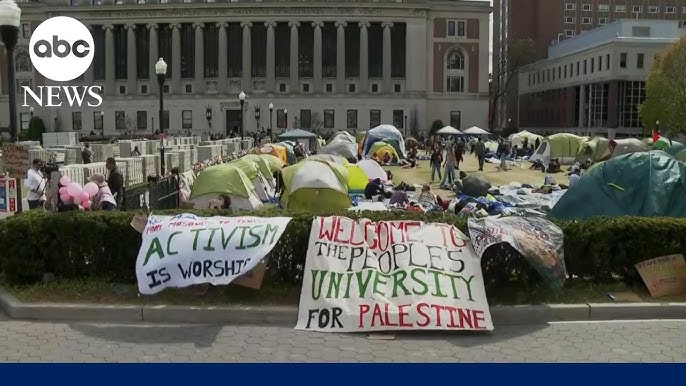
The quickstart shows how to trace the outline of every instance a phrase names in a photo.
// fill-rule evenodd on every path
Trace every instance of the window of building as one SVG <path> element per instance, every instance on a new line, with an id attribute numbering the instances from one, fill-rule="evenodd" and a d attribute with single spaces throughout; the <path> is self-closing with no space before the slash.
<path id="1" fill-rule="evenodd" d="M 119 94 L 126 94 L 126 86 L 122 85 L 120 85 L 119 88 Z"/>
<path id="2" fill-rule="evenodd" d="M 557 78 L 560 79 L 561 79 L 562 75 L 562 70 L 561 66 L 558 66 L 557 73 Z"/>
<path id="3" fill-rule="evenodd" d="M 78 131 L 82 130 L 82 112 L 78 111 L 80 112 L 72 112 L 72 128 L 74 131 Z"/>
<path id="4" fill-rule="evenodd" d="M 592 11 L 592 4 L 582 4 L 582 10 L 585 11 Z"/>
<path id="5" fill-rule="evenodd" d="M 619 82 L 618 88 L 619 104 L 619 114 L 618 125 L 621 127 L 627 127 L 640 128 L 641 126 L 640 118 L 638 112 L 638 107 L 644 102 L 646 97 L 645 82 L 641 81 L 625 81 L 623 82 Z"/>
<path id="6" fill-rule="evenodd" d="M 104 115 L 100 112 L 99 111 L 93 113 L 93 123 L 94 131 L 99 132 L 103 132 L 104 122 Z"/>
<path id="7" fill-rule="evenodd" d="M 402 110 L 393 110 L 393 119 L 392 121 L 394 126 L 399 129 L 403 130 L 404 128 L 404 111 Z"/>
<path id="8" fill-rule="evenodd" d="M 450 20 L 447 24 L 447 37 L 466 37 L 466 22 L 462 21 Z"/>
<path id="9" fill-rule="evenodd" d="M 147 130 L 147 111 L 137 111 L 137 129 L 140 130 Z"/>
<path id="10" fill-rule="evenodd" d="M 530 72 L 528 75 L 528 85 L 531 85 L 532 83 L 532 75 Z"/>
<path id="11" fill-rule="evenodd" d="M 584 60 L 583 63 L 583 74 L 586 75 L 587 73 L 587 60 Z"/>
<path id="12" fill-rule="evenodd" d="M 652 14 L 659 13 L 659 6 L 649 6 L 648 8 L 648 12 Z"/>
<path id="13" fill-rule="evenodd" d="M 686 20 L 681 20 L 680 24 L 681 28 L 686 28 Z"/>
<path id="14" fill-rule="evenodd" d="M 581 19 L 581 23 L 587 25 L 592 24 L 592 18 L 590 17 L 582 17 Z"/>
<path id="15" fill-rule="evenodd" d="M 323 124 L 324 128 L 329 129 L 330 129 L 334 128 L 335 124 L 334 115 L 334 110 L 332 109 L 325 109 L 324 112 L 324 120 Z"/>
<path id="16" fill-rule="evenodd" d="M 358 125 L 358 123 L 357 110 L 347 110 L 346 117 L 346 128 L 349 129 L 357 129 Z"/>
<path id="17" fill-rule="evenodd" d="M 595 67 L 595 60 L 596 59 L 592 58 L 590 60 L 590 73 L 594 73 Z"/>
<path id="18" fill-rule="evenodd" d="M 575 35 L 575 31 L 573 30 L 564 30 L 564 32 L 565 36 L 570 37 L 576 36 Z"/>
<path id="19" fill-rule="evenodd" d="M 370 127 L 372 128 L 380 125 L 381 123 L 381 111 L 379 110 L 370 110 Z"/>
<path id="20" fill-rule="evenodd" d="M 451 111 L 450 114 L 450 125 L 455 128 L 459 130 L 461 129 L 461 111 Z"/>
<path id="21" fill-rule="evenodd" d="M 686 14 L 686 6 L 683 6 L 682 9 L 682 14 Z"/>
<path id="22" fill-rule="evenodd" d="M 394 83 L 394 90 L 396 93 L 400 93 L 402 89 L 401 88 L 401 84 L 396 83 L 395 85 Z"/>
<path id="23" fill-rule="evenodd" d="M 621 53 L 620 56 L 620 68 L 626 68 L 627 66 L 627 53 Z"/>
<path id="24" fill-rule="evenodd" d="M 565 10 L 573 11 L 576 10 L 576 4 L 574 3 L 565 3 Z"/>
<path id="25" fill-rule="evenodd" d="M 638 53 L 637 56 L 637 68 L 639 69 L 643 69 L 644 67 L 644 54 L 642 53 Z"/>
<path id="26" fill-rule="evenodd" d="M 281 129 L 285 129 L 287 127 L 286 116 L 284 109 L 277 109 L 276 113 L 276 120 L 277 128 Z"/>
<path id="27" fill-rule="evenodd" d="M 606 70 L 609 70 L 610 68 L 610 54 L 606 54 L 606 61 L 605 66 Z"/>
<path id="28" fill-rule="evenodd" d="M 378 91 L 378 84 L 374 83 L 371 88 L 372 93 L 377 93 Z"/>
<path id="29" fill-rule="evenodd" d="M 304 93 L 309 93 L 310 91 L 310 85 L 309 83 L 305 83 L 302 85 L 302 89 Z"/>
<path id="30" fill-rule="evenodd" d="M 333 92 L 333 84 L 329 83 L 327 83 L 325 87 L 326 92 L 329 93 Z"/>
<path id="31" fill-rule="evenodd" d="M 626 6 L 624 5 L 615 5 L 615 13 L 624 13 L 626 10 Z"/>
<path id="32" fill-rule="evenodd" d="M 676 6 L 666 6 L 665 9 L 665 13 L 672 14 L 672 13 L 676 13 Z"/>
<path id="33" fill-rule="evenodd" d="M 575 22 L 575 17 L 571 16 L 565 16 L 565 23 L 568 24 L 574 24 Z"/>
<path id="34" fill-rule="evenodd" d="M 194 72 L 195 60 L 195 29 L 191 23 L 182 23 L 179 31 L 180 37 L 180 49 L 181 57 L 180 62 L 181 78 L 194 78 L 195 74 Z"/>
<path id="35" fill-rule="evenodd" d="M 167 84 L 166 83 L 163 87 L 163 93 L 169 93 L 170 91 L 170 86 Z"/>
<path id="36" fill-rule="evenodd" d="M 127 48 L 128 44 L 127 29 L 122 25 L 115 25 L 112 32 L 114 40 L 114 56 L 115 74 L 115 78 L 119 80 L 123 80 L 127 79 L 128 75 L 127 71 L 128 67 L 127 56 L 128 51 Z M 111 60 L 110 58 L 106 58 L 106 60 Z"/>
<path id="37" fill-rule="evenodd" d="M 20 126 L 21 130 L 28 130 L 30 125 L 31 115 L 31 113 L 20 113 Z"/>
<path id="38" fill-rule="evenodd" d="M 126 130 L 126 116 L 124 111 L 115 111 L 115 129 L 118 130 Z"/>
<path id="39" fill-rule="evenodd" d="M 608 18 L 603 17 L 599 17 L 601 18 L 598 18 L 598 25 L 606 25 L 608 22 Z"/>
<path id="40" fill-rule="evenodd" d="M 556 79 L 556 70 L 557 69 L 553 68 L 552 75 L 552 80 L 555 81 Z"/>
<path id="41" fill-rule="evenodd" d="M 641 6 L 635 5 L 633 6 L 632 7 L 632 13 L 642 13 L 643 11 L 643 7 Z"/>
<path id="42" fill-rule="evenodd" d="M 598 65 L 597 69 L 598 71 L 602 71 L 602 56 L 598 56 L 597 61 Z"/>
<path id="43" fill-rule="evenodd" d="M 446 88 L 446 92 L 464 92 L 465 64 L 465 58 L 462 52 L 458 50 L 454 50 L 447 56 L 446 63 L 446 79 L 447 83 Z"/>
<path id="44" fill-rule="evenodd" d="M 307 109 L 302 109 L 304 110 L 300 110 L 300 128 L 306 129 L 310 129 L 312 125 L 311 112 L 311 110 Z"/>
<path id="45" fill-rule="evenodd" d="M 193 129 L 192 128 L 193 119 L 192 116 L 192 110 L 182 110 L 182 129 L 187 130 Z"/>
<path id="46" fill-rule="evenodd" d="M 598 7 L 598 11 L 601 12 L 608 12 L 609 10 L 609 5 L 607 4 L 599 4 Z"/>
<path id="47" fill-rule="evenodd" d="M 564 77 L 566 80 L 568 75 L 567 74 L 568 69 L 567 71 L 567 65 L 564 65 Z"/>
<path id="48" fill-rule="evenodd" d="M 146 85 L 141 85 L 141 94 L 147 94 L 148 92 L 148 86 Z"/>
<path id="49" fill-rule="evenodd" d="M 186 84 L 185 87 L 185 92 L 188 93 L 192 93 L 192 85 L 190 84 Z"/>
<path id="50" fill-rule="evenodd" d="M 286 92 L 286 84 L 284 83 L 280 83 L 279 86 L 279 92 L 284 93 Z"/>
<path id="51" fill-rule="evenodd" d="M 214 78 L 218 77 L 219 49 L 219 27 L 215 24 L 209 23 L 204 25 L 203 30 L 203 70 L 205 78 Z"/>
<path id="52" fill-rule="evenodd" d="M 348 91 L 352 93 L 356 92 L 356 85 L 354 83 L 350 83 L 348 89 L 350 90 Z"/>
<path id="53" fill-rule="evenodd" d="M 576 63 L 576 76 L 579 76 L 580 74 L 580 63 L 578 60 Z"/>
<path id="54" fill-rule="evenodd" d="M 22 33 L 22 37 L 27 39 L 31 37 L 31 31 L 29 23 L 22 23 L 21 26 Z"/>

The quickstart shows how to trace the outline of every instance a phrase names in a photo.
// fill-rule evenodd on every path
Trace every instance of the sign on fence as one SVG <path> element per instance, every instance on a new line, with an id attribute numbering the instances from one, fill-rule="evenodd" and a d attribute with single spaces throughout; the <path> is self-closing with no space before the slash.
<path id="1" fill-rule="evenodd" d="M 561 288 L 566 278 L 566 268 L 564 260 L 564 250 L 563 246 L 564 236 L 562 229 L 546 219 L 541 217 L 512 217 L 472 219 L 468 221 L 469 231 L 475 251 L 481 258 L 486 249 L 496 244 L 507 243 L 524 256 L 528 263 L 551 285 L 556 288 Z"/>
<path id="2" fill-rule="evenodd" d="M 136 270 L 139 292 L 143 294 L 155 294 L 169 287 L 185 287 L 197 284 L 227 285 L 235 279 L 253 269 L 272 249 L 279 240 L 291 218 L 283 217 L 262 218 L 258 217 L 197 217 L 192 214 L 181 214 L 174 216 L 149 215 L 142 237 L 143 241 L 136 261 Z"/>
<path id="3" fill-rule="evenodd" d="M 21 179 L 25 178 L 30 165 L 28 148 L 12 143 L 6 143 L 2 145 L 2 157 L 7 171 L 10 177 L 13 178 Z"/>
<path id="4" fill-rule="evenodd" d="M 682 254 L 673 254 L 644 261 L 635 265 L 635 266 L 648 289 L 652 297 L 658 297 L 670 295 L 681 295 L 686 293 L 686 262 Z"/>
<path id="5" fill-rule="evenodd" d="M 475 254 L 467 237 L 455 227 L 444 224 L 430 224 L 417 221 L 383 221 L 375 223 L 366 219 L 354 220 L 344 217 L 319 217 L 314 219 L 311 231 L 300 301 L 297 329 L 333 332 L 421 329 L 428 330 L 492 330 L 493 326 L 485 292 L 479 257 Z"/>

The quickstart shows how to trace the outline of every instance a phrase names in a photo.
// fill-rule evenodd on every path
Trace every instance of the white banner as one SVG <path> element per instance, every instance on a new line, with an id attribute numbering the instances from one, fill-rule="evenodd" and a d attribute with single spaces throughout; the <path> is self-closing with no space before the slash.
<path id="1" fill-rule="evenodd" d="M 366 219 L 354 220 L 344 217 L 319 217 L 314 219 L 311 231 L 299 308 L 299 314 L 296 329 L 330 332 L 342 332 L 419 329 L 430 330 L 493 330 L 493 325 L 485 292 L 479 257 L 475 254 L 468 238 L 454 226 L 443 224 L 430 224 L 417 221 L 384 221 L 376 223 Z"/>
<path id="2" fill-rule="evenodd" d="M 258 217 L 197 217 L 192 214 L 182 214 L 175 216 L 162 216 L 150 215 L 142 237 L 143 241 L 136 261 L 136 272 L 140 294 L 155 294 L 169 287 L 186 287 L 191 285 L 209 283 L 215 285 L 227 285 L 237 277 L 250 271 L 269 253 L 280 238 L 291 218 L 283 217 L 262 218 Z"/>

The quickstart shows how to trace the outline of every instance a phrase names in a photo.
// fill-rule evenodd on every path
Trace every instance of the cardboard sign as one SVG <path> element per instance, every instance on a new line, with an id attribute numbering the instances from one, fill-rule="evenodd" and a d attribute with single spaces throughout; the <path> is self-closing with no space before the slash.
<path id="1" fill-rule="evenodd" d="M 2 145 L 2 157 L 7 171 L 10 176 L 8 177 L 21 179 L 26 177 L 26 174 L 30 166 L 29 156 L 29 152 L 27 148 L 18 145 L 14 143 L 7 143 Z"/>
<path id="2" fill-rule="evenodd" d="M 137 232 L 142 234 L 145 229 L 146 226 L 148 221 L 148 215 L 143 213 L 134 216 L 130 224 Z"/>
<path id="3" fill-rule="evenodd" d="M 670 295 L 677 295 L 686 294 L 686 262 L 682 254 L 673 254 L 644 261 L 635 265 L 636 268 L 648 289 L 652 297 L 658 297 Z"/>
<path id="4" fill-rule="evenodd" d="M 267 263 L 268 257 L 266 257 L 258 263 L 256 267 L 251 270 L 243 275 L 237 278 L 233 282 L 233 284 L 249 288 L 258 290 L 261 286 L 263 280 L 267 269 Z"/>

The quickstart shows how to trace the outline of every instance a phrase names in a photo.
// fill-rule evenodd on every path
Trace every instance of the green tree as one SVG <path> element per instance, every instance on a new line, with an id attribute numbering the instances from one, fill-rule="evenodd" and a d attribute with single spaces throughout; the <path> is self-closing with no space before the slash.
<path id="1" fill-rule="evenodd" d="M 537 60 L 536 48 L 534 40 L 529 37 L 524 39 L 508 39 L 506 43 L 507 45 L 507 55 L 501 58 L 497 68 L 493 69 L 491 85 L 490 102 L 492 107 L 489 119 L 489 125 L 492 129 L 497 125 L 496 118 L 499 100 L 509 92 L 512 81 L 518 76 L 518 72 L 520 68 Z"/>
<path id="2" fill-rule="evenodd" d="M 664 52 L 655 58 L 646 81 L 646 99 L 639 107 L 639 115 L 645 129 L 653 129 L 656 125 L 656 121 L 660 121 L 660 127 L 672 134 L 686 134 L 686 74 L 683 70 L 686 59 L 686 38 L 682 38 L 678 43 L 672 45 Z"/>
<path id="3" fill-rule="evenodd" d="M 42 119 L 37 116 L 33 116 L 29 122 L 28 135 L 28 139 L 34 141 L 38 141 L 42 143 L 42 135 L 46 130 Z"/>
<path id="4" fill-rule="evenodd" d="M 429 135 L 435 135 L 437 131 L 444 127 L 442 120 L 435 120 L 433 122 L 429 132 Z"/>

